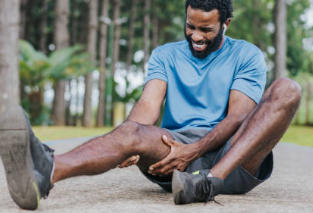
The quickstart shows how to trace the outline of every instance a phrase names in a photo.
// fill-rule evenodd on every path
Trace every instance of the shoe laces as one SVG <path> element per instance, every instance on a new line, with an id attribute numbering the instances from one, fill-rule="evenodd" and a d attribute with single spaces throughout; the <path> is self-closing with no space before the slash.
<path id="1" fill-rule="evenodd" d="M 222 206 L 223 206 L 222 204 L 216 201 L 213 193 L 214 187 L 211 180 L 209 178 L 208 179 L 206 175 L 202 174 L 201 176 L 202 176 L 199 181 L 196 185 L 195 194 L 201 201 L 205 200 L 205 204 L 203 205 L 206 205 L 209 201 L 213 201 L 218 204 Z"/>

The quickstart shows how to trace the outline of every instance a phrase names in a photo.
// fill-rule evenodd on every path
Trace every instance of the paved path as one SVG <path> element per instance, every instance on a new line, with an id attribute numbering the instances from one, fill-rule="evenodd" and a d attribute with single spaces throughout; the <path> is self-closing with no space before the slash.
<path id="1" fill-rule="evenodd" d="M 135 166 L 125 169 L 115 169 L 101 175 L 90 177 L 79 177 L 66 180 L 57 184 L 51 192 L 48 200 L 42 200 L 38 212 L 113 212 L 147 212 L 158 213 L 177 212 L 181 213 L 200 212 L 284 212 L 313 212 L 313 149 L 285 143 L 280 143 L 274 151 L 274 172 L 270 180 L 254 189 L 253 191 L 245 195 L 220 195 L 216 197 L 216 200 L 225 206 L 221 206 L 213 202 L 209 202 L 205 207 L 202 203 L 180 206 L 175 206 L 171 194 L 167 193 L 154 184 L 148 181 L 139 171 Z M 15 205 L 9 196 L 7 188 L 2 163 L 0 169 L 0 212 L 24 212 Z M 85 139 L 76 139 L 72 140 L 48 142 L 49 145 L 56 149 L 57 154 L 62 153 L 82 143 Z"/>

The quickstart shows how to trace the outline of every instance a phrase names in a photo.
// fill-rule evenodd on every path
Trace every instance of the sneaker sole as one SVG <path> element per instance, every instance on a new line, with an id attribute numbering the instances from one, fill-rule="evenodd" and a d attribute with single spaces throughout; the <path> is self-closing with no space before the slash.
<path id="1" fill-rule="evenodd" d="M 25 118 L 22 109 L 16 105 L 11 107 L 4 113 L 3 113 L 0 119 L 0 153 L 4 167 L 9 191 L 12 198 L 17 205 L 23 209 L 34 210 L 38 208 L 40 199 L 40 195 L 34 174 L 34 167 L 30 151 L 29 136 L 28 130 Z"/>
<path id="2" fill-rule="evenodd" d="M 172 181 L 172 190 L 174 201 L 174 202 L 176 205 L 181 204 L 185 204 L 184 199 L 182 199 L 182 195 L 184 192 L 184 184 L 182 180 L 182 178 L 179 171 L 175 170 L 173 174 Z"/>

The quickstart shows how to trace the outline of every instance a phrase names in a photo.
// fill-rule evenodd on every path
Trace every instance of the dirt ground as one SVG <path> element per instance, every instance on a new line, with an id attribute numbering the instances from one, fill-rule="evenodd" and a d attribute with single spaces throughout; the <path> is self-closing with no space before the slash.
<path id="1" fill-rule="evenodd" d="M 272 177 L 266 182 L 262 184 L 246 195 L 220 195 L 215 198 L 224 206 L 211 202 L 207 204 L 200 203 L 178 206 L 174 205 L 172 195 L 164 191 L 156 185 L 147 180 L 139 171 L 135 166 L 124 169 L 114 169 L 104 174 L 96 176 L 86 176 L 69 179 L 56 184 L 48 199 L 42 200 L 38 212 L 129 212 L 153 212 L 157 213 L 176 212 L 198 212 L 299 212 L 313 212 L 313 149 L 285 143 L 281 143 L 274 149 L 274 171 Z M 7 188 L 3 167 L 1 162 L 0 171 L 0 212 L 25 212 L 16 206 L 10 197 Z M 51 141 L 46 143 L 55 148 L 57 154 L 65 152 L 87 140 L 85 137 L 84 139 L 74 139 L 62 141 Z"/>

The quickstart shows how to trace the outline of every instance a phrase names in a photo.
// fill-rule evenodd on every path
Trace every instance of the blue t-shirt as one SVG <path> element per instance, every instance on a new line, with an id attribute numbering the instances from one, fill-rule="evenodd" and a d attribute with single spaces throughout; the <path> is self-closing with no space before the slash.
<path id="1" fill-rule="evenodd" d="M 258 104 L 261 99 L 266 81 L 266 66 L 263 54 L 256 46 L 245 41 L 225 37 L 225 41 L 222 48 L 212 53 L 203 59 L 199 59 L 193 56 L 186 40 L 184 41 L 166 44 L 155 49 L 150 57 L 148 67 L 148 74 L 145 83 L 153 79 L 159 79 L 167 82 L 167 87 L 166 100 L 162 124 L 162 127 L 172 130 L 178 130 L 190 128 L 205 128 L 210 130 L 227 116 L 229 96 L 231 90 L 237 90 L 245 94 Z"/>

